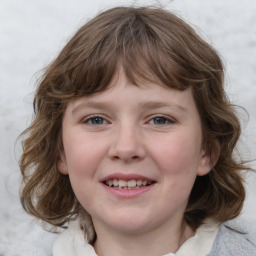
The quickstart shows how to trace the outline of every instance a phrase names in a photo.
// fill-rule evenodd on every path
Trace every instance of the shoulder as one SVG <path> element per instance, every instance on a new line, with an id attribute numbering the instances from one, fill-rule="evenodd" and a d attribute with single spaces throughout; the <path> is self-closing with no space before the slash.
<path id="1" fill-rule="evenodd" d="M 246 232 L 244 228 L 235 226 L 227 222 L 228 223 L 224 223 L 220 226 L 219 231 L 214 242 L 212 249 L 208 256 L 242 256 L 256 256 L 256 244 L 251 240 L 249 236 Z"/>

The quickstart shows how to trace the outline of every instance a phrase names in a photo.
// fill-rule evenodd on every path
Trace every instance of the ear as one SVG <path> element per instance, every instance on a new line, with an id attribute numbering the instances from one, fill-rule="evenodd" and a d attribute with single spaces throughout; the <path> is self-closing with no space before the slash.
<path id="1" fill-rule="evenodd" d="M 209 151 L 210 150 L 202 150 L 201 155 L 202 153 L 199 166 L 197 174 L 199 176 L 203 176 L 209 173 L 216 164 L 218 160 L 220 153 L 220 145 L 218 140 L 215 140 L 213 144 L 213 150 Z"/>
<path id="2" fill-rule="evenodd" d="M 66 158 L 64 154 L 62 152 L 58 160 L 57 167 L 60 173 L 65 174 L 63 175 L 67 175 L 68 173 L 68 169 L 66 161 Z"/>

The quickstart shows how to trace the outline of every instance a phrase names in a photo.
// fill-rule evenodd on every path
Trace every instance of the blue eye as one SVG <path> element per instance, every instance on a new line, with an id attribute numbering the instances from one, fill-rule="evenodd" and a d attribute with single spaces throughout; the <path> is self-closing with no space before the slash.
<path id="1" fill-rule="evenodd" d="M 151 119 L 150 123 L 156 125 L 166 125 L 172 123 L 174 123 L 174 121 L 168 118 L 164 117 L 155 117 Z"/>
<path id="2" fill-rule="evenodd" d="M 96 117 L 91 117 L 85 120 L 83 123 L 85 123 L 93 125 L 101 125 L 106 123 L 106 120 L 103 118 L 99 116 L 94 116 Z"/>
<path id="3" fill-rule="evenodd" d="M 157 117 L 153 119 L 154 124 L 161 125 L 162 125 L 166 124 L 167 120 L 165 118 L 161 117 Z"/>

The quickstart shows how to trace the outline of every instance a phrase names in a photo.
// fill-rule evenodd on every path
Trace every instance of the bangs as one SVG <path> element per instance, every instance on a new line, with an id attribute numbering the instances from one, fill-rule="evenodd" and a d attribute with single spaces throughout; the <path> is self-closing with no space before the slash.
<path id="1" fill-rule="evenodd" d="M 53 70 L 58 71 L 53 83 L 53 90 L 58 91 L 57 97 L 68 100 L 72 98 L 99 92 L 107 89 L 118 69 L 122 66 L 127 79 L 130 83 L 138 86 L 146 81 L 162 86 L 180 90 L 184 90 L 192 85 L 201 84 L 207 80 L 211 80 L 216 72 L 216 64 L 210 59 L 216 58 L 210 46 L 200 39 L 193 29 L 182 20 L 176 16 L 170 13 L 160 9 L 139 8 L 139 9 L 117 7 L 109 11 L 103 12 L 79 29 L 78 31 L 62 51 L 52 67 Z M 207 62 L 204 60 L 211 60 Z"/>
<path id="2" fill-rule="evenodd" d="M 119 67 L 122 66 L 128 81 L 132 84 L 137 85 L 142 84 L 147 81 L 171 88 L 182 90 L 186 89 L 190 84 L 192 80 L 199 80 L 194 75 L 188 63 L 184 61 L 184 57 L 179 49 L 180 42 L 173 37 L 169 42 L 166 34 L 157 27 L 151 26 L 150 21 L 141 15 L 137 15 L 134 9 L 134 13 L 130 13 L 125 16 L 116 17 L 113 15 L 111 24 L 101 20 L 101 14 L 96 20 L 89 23 L 79 30 L 76 37 L 76 41 L 72 42 L 71 49 L 78 49 L 73 54 L 70 61 L 71 73 L 72 94 L 78 96 L 99 92 L 107 89 L 115 74 Z M 95 25 L 95 30 L 91 29 Z M 79 47 L 74 44 L 80 44 Z"/>

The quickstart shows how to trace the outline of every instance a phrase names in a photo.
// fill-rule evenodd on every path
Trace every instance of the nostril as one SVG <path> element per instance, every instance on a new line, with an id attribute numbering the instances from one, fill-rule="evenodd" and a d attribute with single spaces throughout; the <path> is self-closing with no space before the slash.
<path id="1" fill-rule="evenodd" d="M 127 160 L 139 160 L 140 158 L 140 157 L 136 155 L 131 157 L 127 157 L 116 155 L 112 157 L 112 159 L 117 160 L 122 160 L 120 159 Z"/>

